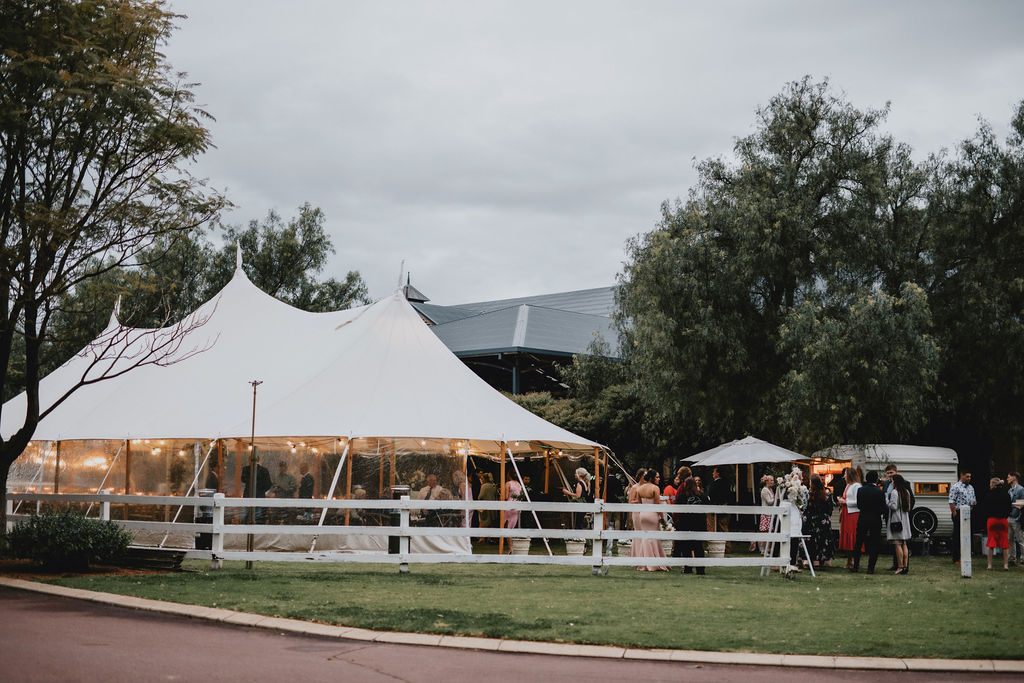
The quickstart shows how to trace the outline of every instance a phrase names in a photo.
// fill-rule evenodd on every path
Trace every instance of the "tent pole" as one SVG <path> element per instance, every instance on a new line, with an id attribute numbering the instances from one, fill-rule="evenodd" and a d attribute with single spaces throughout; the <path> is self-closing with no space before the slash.
<path id="1" fill-rule="evenodd" d="M 202 463 L 196 470 L 194 478 L 192 482 L 184 495 L 186 497 L 190 495 L 197 487 L 199 474 L 206 465 L 215 446 L 215 442 L 212 440 L 210 446 Z M 171 522 L 172 524 L 177 522 L 184 505 L 182 503 L 178 508 Z M 163 547 L 170 534 L 169 530 L 158 545 L 159 549 Z M 196 439 L 194 446 L 197 458 L 200 451 L 200 441 Z"/>
<path id="2" fill-rule="evenodd" d="M 499 500 L 506 501 L 505 490 L 506 479 L 505 466 L 505 451 L 506 445 L 503 440 L 501 444 L 500 477 L 501 480 Z M 505 510 L 499 510 L 499 528 L 504 530 L 505 520 Z M 499 546 L 498 551 L 499 555 L 503 554 L 503 545 L 504 537 L 499 537 Z"/>
<path id="3" fill-rule="evenodd" d="M 61 449 L 61 441 L 56 441 L 55 454 L 55 467 L 54 486 L 53 491 L 55 495 L 60 493 L 59 487 L 60 479 Z"/>
<path id="4" fill-rule="evenodd" d="M 551 461 L 550 454 L 550 449 L 545 449 L 545 462 L 544 485 L 544 493 L 549 494 L 550 470 Z"/>
<path id="5" fill-rule="evenodd" d="M 515 461 L 514 456 L 510 450 L 508 450 L 508 455 L 514 469 L 516 476 L 528 503 L 532 503 L 528 489 L 523 481 L 521 474 Z M 548 539 L 544 536 L 542 539 L 547 549 L 549 557 L 553 555 Z M 542 528 L 539 518 L 535 510 L 530 510 L 535 520 L 538 529 Z"/>
<path id="6" fill-rule="evenodd" d="M 378 496 L 383 499 L 384 496 L 384 454 L 381 449 L 380 439 L 377 439 L 376 449 L 379 461 L 379 477 Z"/>
<path id="7" fill-rule="evenodd" d="M 600 453 L 599 449 L 595 446 L 593 453 L 595 464 L 595 492 L 595 497 L 601 497 L 598 490 L 601 483 Z"/>
<path id="8" fill-rule="evenodd" d="M 97 493 L 104 488 L 104 484 L 105 484 L 116 463 L 121 452 L 124 448 L 127 440 L 122 440 L 122 442 L 118 449 L 97 489 Z M 90 503 L 84 516 L 88 517 L 89 513 L 93 507 L 95 503 Z"/>
<path id="9" fill-rule="evenodd" d="M 346 460 L 351 444 L 351 436 L 349 436 L 338 464 L 336 468 L 329 491 L 326 497 L 329 500 L 333 498 L 342 467 Z M 328 508 L 323 507 L 317 526 L 322 528 L 327 514 Z M 309 552 L 313 553 L 319 536 L 314 536 L 312 540 Z"/>
<path id="10" fill-rule="evenodd" d="M 223 483 L 223 460 L 224 462 L 223 453 L 223 440 L 218 438 L 217 443 L 216 468 L 215 469 L 217 481 L 217 488 L 218 492 L 223 492 L 224 488 Z"/>
<path id="11" fill-rule="evenodd" d="M 465 442 L 466 445 L 463 451 L 463 461 L 462 465 L 464 494 L 463 495 L 463 502 L 469 502 L 471 498 L 472 484 L 469 480 L 468 475 L 468 461 L 469 441 L 467 438 Z M 466 509 L 464 512 L 464 525 L 467 529 L 472 527 L 472 510 Z M 472 554 L 472 534 L 468 537 L 470 552 Z"/>
<path id="12" fill-rule="evenodd" d="M 347 469 L 346 499 L 351 499 L 352 491 L 352 458 L 348 458 L 346 467 Z M 345 513 L 345 524 L 347 527 L 350 523 L 350 515 L 351 509 L 346 508 Z"/>
<path id="13" fill-rule="evenodd" d="M 243 466 L 242 462 L 243 456 L 242 445 L 240 439 L 235 439 L 235 447 L 234 486 L 234 490 L 239 497 L 244 497 L 245 494 L 242 488 L 241 478 L 241 474 Z"/>
<path id="14" fill-rule="evenodd" d="M 124 491 L 125 495 L 131 495 L 131 472 L 132 458 L 131 441 L 128 439 L 125 440 L 125 474 Z M 123 516 L 126 521 L 128 518 L 128 504 L 126 503 L 123 507 Z"/>
<path id="15" fill-rule="evenodd" d="M 392 488 L 396 485 L 396 468 L 397 446 L 397 440 L 392 440 L 390 452 L 390 456 L 389 487 Z"/>

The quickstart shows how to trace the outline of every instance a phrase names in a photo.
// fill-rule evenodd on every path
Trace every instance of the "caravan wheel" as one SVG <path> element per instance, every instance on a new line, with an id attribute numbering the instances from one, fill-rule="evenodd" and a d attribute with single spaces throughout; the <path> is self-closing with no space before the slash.
<path id="1" fill-rule="evenodd" d="M 934 534 L 937 528 L 938 522 L 936 515 L 932 510 L 922 507 L 918 507 L 911 511 L 910 518 L 912 529 L 916 535 L 922 535 L 926 534 L 930 536 Z"/>

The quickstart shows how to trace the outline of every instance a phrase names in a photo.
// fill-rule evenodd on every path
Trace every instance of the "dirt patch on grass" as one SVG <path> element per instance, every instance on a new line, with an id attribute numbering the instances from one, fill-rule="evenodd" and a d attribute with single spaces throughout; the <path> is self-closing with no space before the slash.
<path id="1" fill-rule="evenodd" d="M 177 573 L 171 570 L 161 569 L 134 568 L 105 565 L 90 566 L 87 570 L 79 572 L 57 571 L 49 571 L 43 568 L 29 560 L 19 559 L 0 559 L 0 576 L 30 580 L 41 580 L 87 576 L 98 576 L 102 575 L 121 576 L 151 575 Z"/>

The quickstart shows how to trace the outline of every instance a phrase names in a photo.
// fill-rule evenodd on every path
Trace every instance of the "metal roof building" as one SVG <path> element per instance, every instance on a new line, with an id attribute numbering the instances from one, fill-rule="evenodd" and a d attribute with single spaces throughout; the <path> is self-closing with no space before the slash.
<path id="1" fill-rule="evenodd" d="M 527 297 L 444 306 L 427 303 L 428 299 L 410 285 L 406 285 L 406 296 L 442 342 L 457 356 L 491 385 L 514 394 L 542 390 L 563 393 L 566 388 L 559 378 L 556 364 L 568 362 L 574 354 L 588 354 L 592 342 L 599 336 L 614 351 L 618 346 L 618 336 L 610 320 L 614 302 L 614 287 L 606 287 Z"/>

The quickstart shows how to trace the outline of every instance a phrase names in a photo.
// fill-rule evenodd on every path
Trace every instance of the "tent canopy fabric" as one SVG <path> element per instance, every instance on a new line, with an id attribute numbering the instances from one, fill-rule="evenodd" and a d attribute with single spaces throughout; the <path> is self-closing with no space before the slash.
<path id="1" fill-rule="evenodd" d="M 40 382 L 40 404 L 46 407 L 82 379 L 93 380 L 106 373 L 117 375 L 79 388 L 40 423 L 33 438 L 40 440 L 154 438 L 248 438 L 253 427 L 253 380 L 261 381 L 256 392 L 255 432 L 258 437 L 317 437 L 456 438 L 494 444 L 523 442 L 517 451 L 540 447 L 588 451 L 603 446 L 553 425 L 514 403 L 480 379 L 442 344 L 400 292 L 364 307 L 329 313 L 309 313 L 292 307 L 260 291 L 239 268 L 227 286 L 173 329 L 147 330 L 120 327 L 114 319 L 96 341 Z M 27 399 L 23 393 L 3 405 L 0 431 L 6 439 L 23 424 Z M 145 354 L 161 346 L 168 359 L 124 371 Z"/>
<path id="2" fill-rule="evenodd" d="M 785 462 L 808 459 L 800 454 L 769 443 L 751 436 L 741 439 L 726 443 L 684 459 L 684 461 L 700 466 L 709 466 Z"/>

